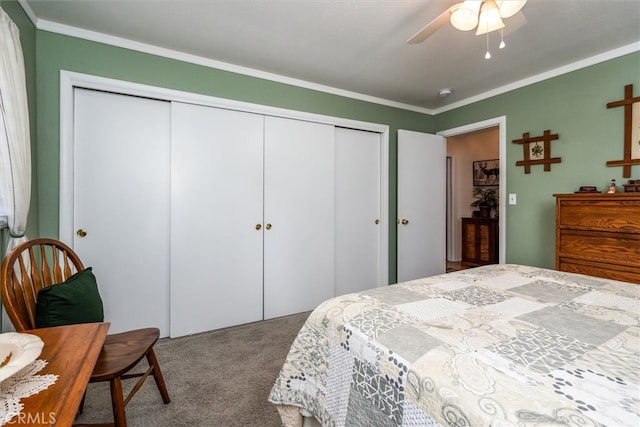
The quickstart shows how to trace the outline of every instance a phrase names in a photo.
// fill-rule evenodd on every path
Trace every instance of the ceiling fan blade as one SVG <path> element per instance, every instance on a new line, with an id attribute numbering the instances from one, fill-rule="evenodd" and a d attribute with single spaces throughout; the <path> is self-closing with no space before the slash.
<path id="1" fill-rule="evenodd" d="M 410 38 L 405 43 L 412 44 L 416 44 L 422 42 L 436 32 L 440 28 L 448 23 L 451 15 L 450 11 L 458 5 L 456 4 L 442 13 Z"/>

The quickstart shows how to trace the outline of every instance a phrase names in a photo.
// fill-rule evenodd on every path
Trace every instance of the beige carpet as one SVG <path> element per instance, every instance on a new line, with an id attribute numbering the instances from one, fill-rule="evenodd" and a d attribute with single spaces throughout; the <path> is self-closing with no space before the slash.
<path id="1" fill-rule="evenodd" d="M 128 426 L 246 426 L 275 427 L 280 426 L 280 420 L 274 406 L 267 401 L 267 397 L 288 352 L 290 346 L 309 313 L 295 315 L 174 339 L 161 339 L 156 345 L 156 353 L 160 362 L 172 402 L 164 406 L 153 379 L 149 379 L 126 407 Z M 112 422 L 110 397 L 108 383 L 89 384 L 83 415 L 78 416 L 77 422 Z"/>

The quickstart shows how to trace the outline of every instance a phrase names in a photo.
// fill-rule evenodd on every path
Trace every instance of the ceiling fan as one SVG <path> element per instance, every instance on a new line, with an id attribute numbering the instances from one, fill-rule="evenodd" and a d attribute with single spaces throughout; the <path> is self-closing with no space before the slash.
<path id="1" fill-rule="evenodd" d="M 511 17 L 517 14 L 522 8 L 527 0 L 465 0 L 464 2 L 455 4 L 443 12 L 410 38 L 406 43 L 413 44 L 420 43 L 429 37 L 449 22 L 456 28 L 463 31 L 468 31 L 476 28 L 476 35 L 488 33 L 505 27 L 504 23 L 502 19 Z"/>

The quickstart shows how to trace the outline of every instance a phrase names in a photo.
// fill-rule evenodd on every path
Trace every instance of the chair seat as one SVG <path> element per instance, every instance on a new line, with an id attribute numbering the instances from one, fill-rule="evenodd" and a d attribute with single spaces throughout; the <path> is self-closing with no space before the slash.
<path id="1" fill-rule="evenodd" d="M 91 376 L 90 382 L 106 381 L 122 375 L 127 372 L 152 350 L 153 346 L 157 341 L 159 337 L 159 328 L 144 328 L 116 334 L 108 335 Z"/>

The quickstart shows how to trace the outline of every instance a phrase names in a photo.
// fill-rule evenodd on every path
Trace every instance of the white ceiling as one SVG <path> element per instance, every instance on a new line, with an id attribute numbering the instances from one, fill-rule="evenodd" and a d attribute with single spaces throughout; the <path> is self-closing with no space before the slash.
<path id="1" fill-rule="evenodd" d="M 404 42 L 457 0 L 61 0 L 20 0 L 39 28 L 98 39 L 105 35 L 139 42 L 138 48 L 157 47 L 223 63 L 250 73 L 259 72 L 277 80 L 324 86 L 358 94 L 391 105 L 410 105 L 426 111 L 442 111 L 469 100 L 517 86 L 520 81 L 531 81 L 624 53 L 640 50 L 640 0 L 529 0 L 522 11 L 527 21 L 521 27 L 516 17 L 505 19 L 505 49 L 498 50 L 499 31 L 488 34 L 492 59 L 484 59 L 487 37 L 460 31 L 448 24 L 421 44 L 409 45 Z M 453 94 L 443 100 L 436 95 L 440 88 L 453 88 Z"/>

